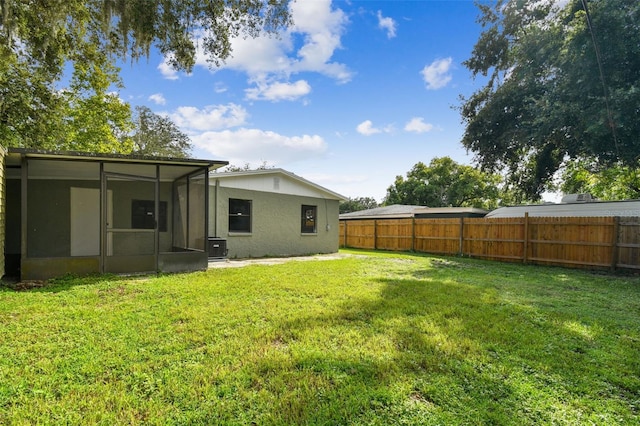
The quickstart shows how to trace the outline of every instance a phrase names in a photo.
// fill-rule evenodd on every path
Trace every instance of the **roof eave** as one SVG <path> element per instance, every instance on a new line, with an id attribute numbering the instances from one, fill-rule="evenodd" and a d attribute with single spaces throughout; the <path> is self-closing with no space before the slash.
<path id="1" fill-rule="evenodd" d="M 8 148 L 8 155 L 31 158 L 59 160 L 98 161 L 116 162 L 139 163 L 173 165 L 186 165 L 206 167 L 210 170 L 219 168 L 228 165 L 229 161 L 215 160 L 205 160 L 201 159 L 151 156 L 134 154 L 89 153 L 85 152 L 69 151 L 56 151 L 40 150 L 24 148 Z"/>
<path id="2" fill-rule="evenodd" d="M 344 196 L 312 182 L 302 177 L 281 168 L 274 168 L 270 169 L 251 170 L 232 172 L 216 172 L 210 174 L 210 178 L 218 178 L 237 177 L 261 175 L 278 174 L 285 175 L 305 185 L 313 188 L 328 195 L 333 199 L 343 202 L 348 200 L 348 198 Z"/>

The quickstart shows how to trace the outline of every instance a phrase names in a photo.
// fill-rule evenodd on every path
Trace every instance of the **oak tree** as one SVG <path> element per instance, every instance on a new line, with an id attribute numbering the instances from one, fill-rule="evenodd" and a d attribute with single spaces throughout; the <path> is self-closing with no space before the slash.
<path id="1" fill-rule="evenodd" d="M 375 208 L 379 206 L 377 202 L 374 198 L 370 197 L 355 197 L 353 198 L 349 197 L 348 200 L 341 202 L 339 206 L 339 214 L 365 210 L 367 210 Z"/>
<path id="2" fill-rule="evenodd" d="M 140 106 L 136 108 L 136 114 L 134 120 L 135 131 L 132 137 L 133 145 L 133 152 L 137 154 L 179 158 L 184 158 L 188 157 L 191 149 L 191 143 L 190 138 L 177 127 L 170 118 L 153 113 L 148 107 Z"/>
<path id="3" fill-rule="evenodd" d="M 475 76 L 486 76 L 486 84 L 467 98 L 463 98 L 460 110 L 466 126 L 462 144 L 472 152 L 483 170 L 505 172 L 512 186 L 520 191 L 525 198 L 539 198 L 542 192 L 550 187 L 554 175 L 567 161 L 586 158 L 602 167 L 638 168 L 640 156 L 640 18 L 640 3 L 635 0 L 571 0 L 567 3 L 548 0 L 525 2 L 514 0 L 499 0 L 494 3 L 479 3 L 481 14 L 479 20 L 484 29 L 473 50 L 472 56 L 465 63 Z"/>
<path id="4" fill-rule="evenodd" d="M 579 160 L 569 162 L 564 166 L 561 175 L 560 190 L 565 193 L 588 193 L 598 199 L 611 201 L 616 200 L 636 199 L 640 198 L 640 170 L 637 168 L 633 168 L 618 166 L 613 167 L 599 168 L 595 161 Z"/>
<path id="5" fill-rule="evenodd" d="M 395 204 L 420 205 L 431 207 L 463 207 L 496 208 L 500 200 L 500 176 L 483 172 L 471 166 L 458 164 L 449 157 L 436 157 L 427 165 L 421 162 L 417 163 L 406 175 L 406 179 L 401 176 L 397 176 L 393 185 L 388 188 L 384 204 L 389 205 Z"/>
<path id="6" fill-rule="evenodd" d="M 90 147 L 84 142 L 67 143 L 76 135 L 66 133 L 69 129 L 65 121 L 89 120 L 84 129 L 79 128 L 77 135 L 89 135 L 91 127 L 100 126 L 96 138 L 108 129 L 102 124 L 119 120 L 124 111 L 121 104 L 108 93 L 119 84 L 118 71 L 114 64 L 116 59 L 135 61 L 148 55 L 155 47 L 175 69 L 189 71 L 195 66 L 197 47 L 202 50 L 213 67 L 231 55 L 231 40 L 238 36 L 256 36 L 262 32 L 274 33 L 289 23 L 288 0 L 51 0 L 43 1 L 1 0 L 0 5 L 0 137 L 6 145 L 42 148 L 78 148 L 106 151 L 125 151 L 132 149 L 128 141 L 121 145 L 113 143 L 126 129 L 117 123 L 105 142 Z M 78 86 L 65 86 L 61 81 L 71 73 L 75 76 Z M 75 109 L 76 116 L 70 115 L 70 109 Z M 105 77 L 111 84 L 104 86 Z"/>

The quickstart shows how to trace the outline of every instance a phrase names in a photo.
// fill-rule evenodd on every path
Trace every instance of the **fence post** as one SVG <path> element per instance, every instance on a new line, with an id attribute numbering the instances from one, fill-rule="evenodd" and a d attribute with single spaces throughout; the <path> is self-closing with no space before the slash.
<path id="1" fill-rule="evenodd" d="M 529 229 L 529 213 L 525 211 L 524 218 L 524 231 L 523 252 L 523 263 L 527 265 L 528 259 L 528 251 Z"/>
<path id="2" fill-rule="evenodd" d="M 459 238 L 459 255 L 462 256 L 464 255 L 463 250 L 464 221 L 464 217 L 460 217 L 460 221 Z"/>
<path id="3" fill-rule="evenodd" d="M 415 217 L 412 217 L 412 234 L 411 247 L 411 251 L 414 252 L 415 252 Z"/>
<path id="4" fill-rule="evenodd" d="M 615 215 L 613 225 L 612 245 L 611 260 L 611 272 L 615 271 L 617 266 L 618 260 L 618 251 L 619 237 L 620 239 L 619 232 L 619 227 L 620 217 L 616 216 Z"/>
<path id="5" fill-rule="evenodd" d="M 344 238 L 343 247 L 346 248 L 347 246 L 347 226 L 348 220 L 343 220 L 344 227 L 343 228 L 344 234 Z"/>
<path id="6" fill-rule="evenodd" d="M 374 219 L 374 236 L 373 234 L 374 240 L 374 250 L 377 250 L 377 221 L 378 220 Z"/>

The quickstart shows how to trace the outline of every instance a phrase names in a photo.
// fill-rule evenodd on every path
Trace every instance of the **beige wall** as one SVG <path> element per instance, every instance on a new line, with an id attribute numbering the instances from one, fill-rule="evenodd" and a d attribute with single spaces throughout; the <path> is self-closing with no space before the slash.
<path id="1" fill-rule="evenodd" d="M 307 197 L 220 187 L 216 189 L 215 180 L 212 180 L 210 188 L 210 206 L 209 237 L 227 238 L 228 258 L 243 258 L 273 256 L 288 256 L 338 252 L 338 222 L 339 204 L 338 200 L 326 200 L 321 198 Z M 252 232 L 248 234 L 228 233 L 228 198 L 235 198 L 253 201 L 251 218 Z M 302 204 L 317 206 L 317 234 L 301 234 L 301 208 Z M 218 196 L 216 201 L 216 191 Z"/>

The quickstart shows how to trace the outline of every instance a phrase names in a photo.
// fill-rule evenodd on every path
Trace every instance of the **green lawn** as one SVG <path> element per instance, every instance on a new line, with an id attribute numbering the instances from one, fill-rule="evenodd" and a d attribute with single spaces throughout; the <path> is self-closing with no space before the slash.
<path id="1" fill-rule="evenodd" d="M 216 269 L 203 273 L 142 277 L 100 277 L 57 280 L 42 288 L 20 292 L 0 286 L 0 424 L 298 424 L 357 425 L 516 424 L 638 424 L 640 420 L 640 278 L 569 270 L 407 254 L 346 251 L 355 255 L 342 259 Z"/>

